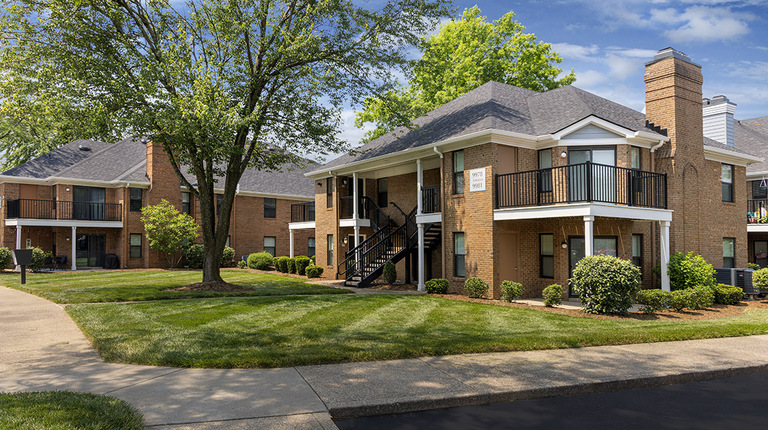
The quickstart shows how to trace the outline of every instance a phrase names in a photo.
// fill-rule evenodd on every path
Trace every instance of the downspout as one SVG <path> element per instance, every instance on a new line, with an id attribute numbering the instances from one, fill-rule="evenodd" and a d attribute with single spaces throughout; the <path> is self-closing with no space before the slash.
<path id="1" fill-rule="evenodd" d="M 445 158 L 444 157 L 444 154 L 439 151 L 435 145 L 433 148 L 434 152 L 438 154 L 440 158 L 441 159 Z"/>

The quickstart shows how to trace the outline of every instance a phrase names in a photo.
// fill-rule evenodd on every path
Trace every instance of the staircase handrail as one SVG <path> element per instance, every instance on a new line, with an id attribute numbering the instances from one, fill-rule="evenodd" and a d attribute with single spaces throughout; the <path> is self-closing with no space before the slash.
<path id="1" fill-rule="evenodd" d="M 382 227 L 354 248 L 351 249 L 345 253 L 345 258 L 337 267 L 337 273 L 339 274 L 348 272 L 348 268 L 343 271 L 341 269 L 344 265 L 349 263 L 350 260 L 353 260 L 359 249 L 362 252 L 374 242 L 380 241 L 388 236 L 392 228 L 387 224 Z M 355 262 L 357 265 L 359 262 Z M 348 279 L 348 276 L 344 277 Z"/>
<path id="2" fill-rule="evenodd" d="M 371 222 L 371 223 L 375 225 L 374 230 L 377 230 L 386 225 L 390 223 L 390 217 L 377 205 L 375 201 L 368 196 L 363 196 L 363 202 L 368 208 L 368 216 Z"/>

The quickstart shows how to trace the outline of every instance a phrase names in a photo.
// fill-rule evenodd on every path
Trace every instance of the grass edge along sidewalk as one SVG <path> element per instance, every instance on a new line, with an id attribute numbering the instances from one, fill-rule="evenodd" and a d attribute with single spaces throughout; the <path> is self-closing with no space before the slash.
<path id="1" fill-rule="evenodd" d="M 742 316 L 705 320 L 647 320 L 595 319 L 452 300 L 428 296 L 394 295 L 315 295 L 301 296 L 196 299 L 122 304 L 85 304 L 68 306 L 67 310 L 107 361 L 164 366 L 230 368 L 273 367 L 370 361 L 483 352 L 519 351 L 755 335 L 768 333 L 768 309 L 747 309 Z"/>

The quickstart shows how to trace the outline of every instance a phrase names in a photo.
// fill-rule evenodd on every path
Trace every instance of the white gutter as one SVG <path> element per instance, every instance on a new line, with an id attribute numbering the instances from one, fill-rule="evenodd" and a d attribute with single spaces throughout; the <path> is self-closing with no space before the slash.
<path id="1" fill-rule="evenodd" d="M 436 146 L 433 146 L 433 148 L 434 152 L 438 154 L 441 160 L 442 159 L 444 158 L 444 154 L 439 151 Z"/>

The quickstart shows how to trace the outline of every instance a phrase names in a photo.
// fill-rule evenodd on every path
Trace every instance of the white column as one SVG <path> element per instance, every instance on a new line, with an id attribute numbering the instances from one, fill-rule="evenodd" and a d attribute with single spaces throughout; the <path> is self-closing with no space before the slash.
<path id="1" fill-rule="evenodd" d="M 594 235 L 593 225 L 594 223 L 594 216 L 584 216 L 585 232 L 585 236 L 584 240 L 585 244 L 585 256 L 592 256 L 594 253 L 593 247 Z"/>
<path id="2" fill-rule="evenodd" d="M 417 224 L 418 238 L 418 291 L 425 291 L 425 246 L 424 227 L 424 223 Z"/>
<path id="3" fill-rule="evenodd" d="M 16 249 L 21 249 L 22 231 L 22 226 L 18 225 L 16 227 Z"/>
<path id="4" fill-rule="evenodd" d="M 290 235 L 289 242 L 289 254 L 290 258 L 294 258 L 294 231 L 293 229 L 289 229 L 289 237 Z"/>
<path id="5" fill-rule="evenodd" d="M 353 175 L 352 183 L 353 189 L 353 210 L 354 232 L 354 241 L 348 246 L 355 248 L 359 245 L 360 228 L 358 220 L 359 218 L 359 194 L 358 179 L 356 171 Z M 358 262 L 360 261 L 360 254 L 359 249 L 355 255 L 355 261 Z"/>
<path id="6" fill-rule="evenodd" d="M 73 226 L 71 228 L 71 268 L 72 272 L 77 270 L 76 263 L 76 233 L 77 227 Z"/>
<path id="7" fill-rule="evenodd" d="M 660 235 L 661 257 L 660 261 L 661 283 L 662 290 L 670 291 L 670 280 L 668 272 L 668 264 L 670 257 L 670 248 L 669 235 L 670 221 L 660 221 Z"/>
<path id="8" fill-rule="evenodd" d="M 422 204 L 423 205 L 422 193 L 423 173 L 423 169 L 422 164 L 420 159 L 416 159 L 417 167 L 417 215 L 421 215 L 423 212 Z"/>

